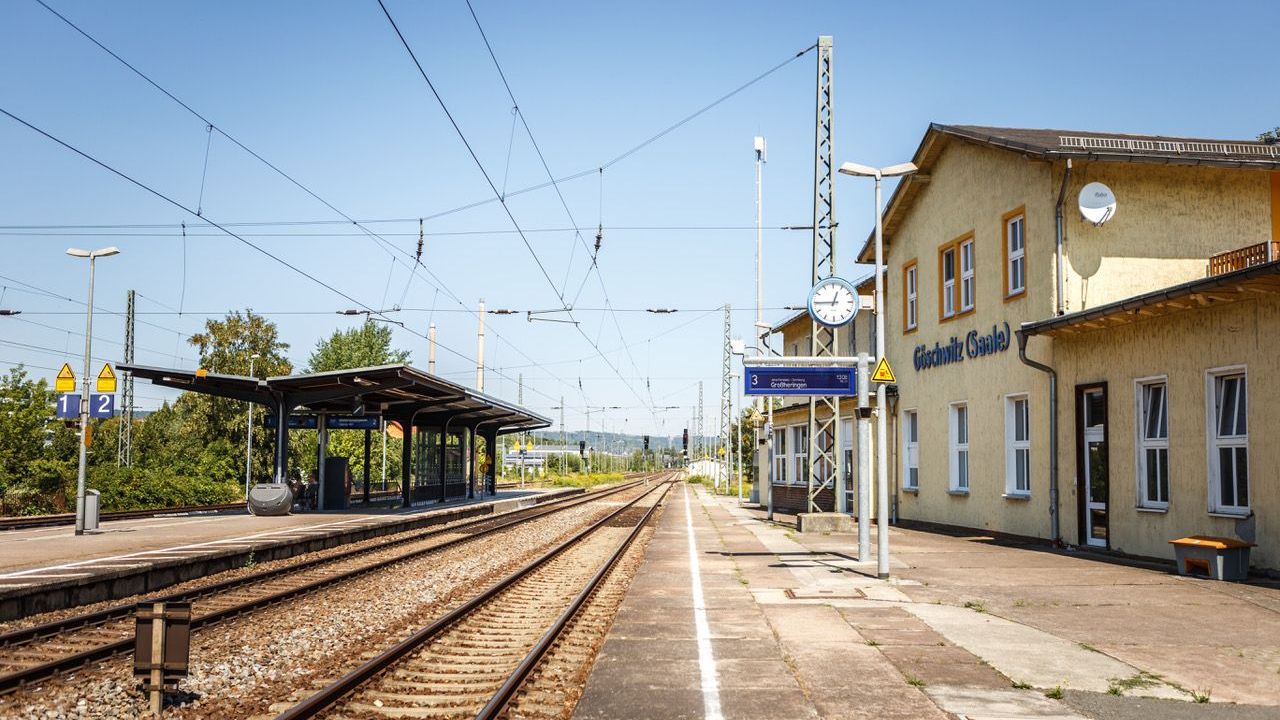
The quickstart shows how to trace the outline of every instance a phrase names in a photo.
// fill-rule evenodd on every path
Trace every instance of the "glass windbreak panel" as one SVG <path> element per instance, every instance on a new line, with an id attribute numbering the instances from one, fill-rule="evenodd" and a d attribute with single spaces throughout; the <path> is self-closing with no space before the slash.
<path id="1" fill-rule="evenodd" d="M 1086 408 L 1085 419 L 1086 427 L 1096 427 L 1104 425 L 1105 421 L 1105 397 L 1101 391 L 1090 391 L 1085 394 L 1085 404 Z"/>
<path id="2" fill-rule="evenodd" d="M 1088 443 L 1087 451 L 1089 467 L 1089 501 L 1097 503 L 1107 503 L 1107 455 L 1105 443 L 1098 441 L 1093 441 Z"/>
<path id="3" fill-rule="evenodd" d="M 1089 511 L 1090 517 L 1090 535 L 1091 539 L 1105 542 L 1108 536 L 1108 522 L 1107 511 L 1104 509 L 1092 509 Z"/>

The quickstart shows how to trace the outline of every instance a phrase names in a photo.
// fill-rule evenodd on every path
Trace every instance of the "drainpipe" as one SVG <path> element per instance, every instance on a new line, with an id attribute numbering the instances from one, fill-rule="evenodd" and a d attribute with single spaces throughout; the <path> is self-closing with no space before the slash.
<path id="1" fill-rule="evenodd" d="M 1055 211 L 1056 231 L 1056 315 L 1060 316 L 1066 313 L 1065 303 L 1064 256 L 1064 238 L 1065 234 L 1063 208 L 1067 186 L 1071 175 L 1072 167 L 1072 160 L 1068 158 L 1066 163 Z"/>
<path id="2" fill-rule="evenodd" d="M 1016 333 L 1018 344 L 1018 353 L 1020 361 L 1029 366 L 1048 374 L 1050 386 L 1049 393 L 1050 443 L 1049 447 L 1050 461 L 1050 488 L 1049 493 L 1050 505 L 1049 509 L 1050 515 L 1052 540 L 1055 545 L 1062 545 L 1060 528 L 1059 505 L 1058 420 L 1058 380 L 1056 371 L 1051 367 L 1026 357 L 1027 335 L 1020 329 Z"/>

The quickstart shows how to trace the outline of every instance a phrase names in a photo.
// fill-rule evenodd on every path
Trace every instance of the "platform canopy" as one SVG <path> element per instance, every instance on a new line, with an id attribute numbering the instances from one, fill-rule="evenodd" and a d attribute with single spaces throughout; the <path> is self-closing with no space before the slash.
<path id="1" fill-rule="evenodd" d="M 277 411 L 286 406 L 289 412 L 300 411 L 319 413 L 384 415 L 389 420 L 420 424 L 425 420 L 447 419 L 455 426 L 485 426 L 503 434 L 526 431 L 550 426 L 551 420 L 529 410 L 402 364 L 257 379 L 202 371 L 121 364 L 118 369 L 161 386 L 265 405 Z"/>

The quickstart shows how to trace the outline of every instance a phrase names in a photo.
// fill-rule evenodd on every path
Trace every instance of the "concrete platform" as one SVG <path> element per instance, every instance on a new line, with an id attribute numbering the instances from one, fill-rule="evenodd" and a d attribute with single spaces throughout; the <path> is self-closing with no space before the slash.
<path id="1" fill-rule="evenodd" d="M 422 503 L 408 510 L 375 505 L 328 513 L 304 513 L 274 517 L 258 517 L 246 513 L 167 516 L 102 523 L 101 528 L 76 538 L 70 526 L 0 532 L 0 621 L 37 613 L 152 591 L 180 582 L 245 565 L 250 558 L 262 562 L 464 518 L 506 511 L 583 491 L 576 488 L 501 490 L 495 498 Z"/>
<path id="2" fill-rule="evenodd" d="M 1002 546 L 980 536 L 963 538 L 892 528 L 892 578 L 877 580 L 875 562 L 859 562 L 854 534 L 801 535 L 787 525 L 765 522 L 759 509 L 738 507 L 736 499 L 713 497 L 698 485 L 673 490 L 642 565 L 595 663 L 575 713 L 575 718 L 859 718 L 944 719 L 1221 718 L 1280 718 L 1280 587 L 1225 585 L 1058 552 Z M 1209 707 L 1192 701 L 1208 693 Z"/>

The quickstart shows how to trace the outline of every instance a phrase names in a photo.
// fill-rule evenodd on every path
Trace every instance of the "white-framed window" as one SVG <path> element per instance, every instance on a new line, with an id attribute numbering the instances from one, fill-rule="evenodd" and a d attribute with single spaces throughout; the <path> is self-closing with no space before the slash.
<path id="1" fill-rule="evenodd" d="M 1137 421 L 1137 441 L 1135 462 L 1137 470 L 1138 498 L 1140 507 L 1163 509 L 1169 506 L 1169 491 L 1168 390 L 1166 377 L 1140 379 L 1136 381 Z"/>
<path id="2" fill-rule="evenodd" d="M 956 492 L 968 492 L 970 484 L 969 465 L 969 418 L 967 402 L 952 403 L 949 408 L 949 490 Z"/>
<path id="3" fill-rule="evenodd" d="M 941 272 L 942 286 L 941 290 L 942 302 L 941 309 L 943 318 L 948 318 L 954 316 L 956 311 L 955 304 L 955 286 L 956 278 L 955 255 L 955 247 L 951 246 L 941 252 Z"/>
<path id="4" fill-rule="evenodd" d="M 792 471 L 790 482 L 797 484 L 807 484 L 809 472 L 808 465 L 808 445 L 807 426 L 793 426 L 792 431 L 793 448 L 792 453 Z"/>
<path id="5" fill-rule="evenodd" d="M 971 238 L 960 243 L 959 247 L 960 255 L 960 311 L 965 312 L 974 308 L 975 300 L 974 271 L 974 242 Z"/>
<path id="6" fill-rule="evenodd" d="M 1006 295 L 1011 296 L 1019 294 L 1026 290 L 1025 237 L 1025 215 L 1020 214 L 1006 220 L 1005 226 L 1006 256 L 1006 276 L 1007 280 Z"/>
<path id="7" fill-rule="evenodd" d="M 918 325 L 918 265 L 912 264 L 905 269 L 905 286 L 906 296 L 905 321 L 907 330 L 915 329 Z"/>
<path id="8" fill-rule="evenodd" d="M 903 486 L 908 489 L 919 490 L 919 470 L 918 447 L 919 430 L 918 425 L 918 411 L 913 409 L 903 411 Z"/>
<path id="9" fill-rule="evenodd" d="M 1249 512 L 1249 488 L 1247 405 L 1247 379 L 1244 367 L 1213 369 L 1208 373 L 1206 392 L 1209 427 L 1208 437 L 1209 447 L 1208 457 L 1211 511 L 1245 515 Z"/>
<path id="10" fill-rule="evenodd" d="M 788 458 L 787 447 L 787 428 L 774 429 L 774 475 L 773 482 L 776 484 L 784 484 L 788 482 L 787 477 Z"/>
<path id="11" fill-rule="evenodd" d="M 1030 495 L 1030 443 L 1029 398 L 1026 394 L 1005 396 L 1005 456 L 1006 494 L 1018 496 Z"/>

